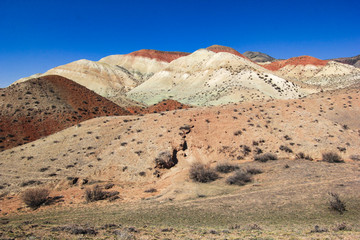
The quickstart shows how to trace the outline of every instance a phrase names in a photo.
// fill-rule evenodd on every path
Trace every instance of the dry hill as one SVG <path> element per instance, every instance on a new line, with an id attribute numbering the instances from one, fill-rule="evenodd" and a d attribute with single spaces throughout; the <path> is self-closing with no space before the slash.
<path id="1" fill-rule="evenodd" d="M 1 139 L 0 146 L 1 150 L 7 149 L 33 141 L 40 138 L 54 133 L 77 124 L 81 122 L 95 117 L 115 115 L 126 115 L 130 113 L 112 102 L 104 98 L 82 86 L 72 81 L 60 76 L 44 76 L 39 78 L 16 84 L 0 90 L 1 103 L 0 107 L 1 111 L 0 118 L 0 135 Z"/>

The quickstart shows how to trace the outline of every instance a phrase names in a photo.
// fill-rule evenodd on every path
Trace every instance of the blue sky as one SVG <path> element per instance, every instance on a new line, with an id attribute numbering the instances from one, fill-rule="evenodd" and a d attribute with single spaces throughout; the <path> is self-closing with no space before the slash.
<path id="1" fill-rule="evenodd" d="M 105 56 L 113 54 L 123 54 L 142 49 L 150 49 L 191 52 L 215 44 L 230 46 L 242 53 L 246 51 L 260 51 L 277 58 L 287 58 L 303 55 L 309 55 L 322 59 L 360 55 L 360 26 L 359 21 L 360 1 L 354 0 L 333 1 L 329 0 L 296 1 L 228 0 L 215 1 L 209 0 L 115 0 L 82 1 L 70 0 L 0 0 L 0 87 L 5 87 L 20 78 L 32 75 L 66 63 L 80 59 L 98 60 Z"/>

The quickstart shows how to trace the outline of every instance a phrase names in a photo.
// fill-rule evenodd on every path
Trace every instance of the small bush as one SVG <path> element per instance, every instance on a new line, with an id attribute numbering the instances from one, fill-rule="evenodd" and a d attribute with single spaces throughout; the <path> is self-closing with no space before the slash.
<path id="1" fill-rule="evenodd" d="M 162 169 L 169 169 L 177 164 L 177 160 L 175 156 L 174 158 L 174 154 L 172 154 L 168 151 L 164 151 L 164 152 L 159 153 L 158 157 L 155 160 L 156 167 Z"/>
<path id="2" fill-rule="evenodd" d="M 296 154 L 296 159 L 312 160 L 313 160 L 310 156 L 305 154 L 306 153 L 300 152 Z"/>
<path id="3" fill-rule="evenodd" d="M 108 196 L 106 191 L 103 191 L 101 187 L 97 185 L 92 188 L 94 189 L 86 189 L 85 192 L 85 198 L 87 202 L 92 202 L 106 199 L 107 197 Z"/>
<path id="4" fill-rule="evenodd" d="M 319 233 L 328 232 L 328 229 L 320 227 L 321 226 L 315 225 L 313 230 L 310 231 L 310 233 Z"/>
<path id="5" fill-rule="evenodd" d="M 249 182 L 253 181 L 252 180 L 251 174 L 246 171 L 238 171 L 234 173 L 234 175 L 227 178 L 226 182 L 231 185 L 237 185 L 242 186 Z"/>
<path id="6" fill-rule="evenodd" d="M 292 149 L 289 148 L 289 147 L 282 145 L 278 148 L 282 151 L 284 151 L 288 153 L 292 153 L 293 152 Z"/>
<path id="7" fill-rule="evenodd" d="M 340 199 L 339 195 L 336 193 L 329 192 L 330 198 L 329 205 L 330 203 L 330 209 L 339 212 L 341 214 L 342 214 L 346 211 L 346 207 L 344 202 Z"/>
<path id="8" fill-rule="evenodd" d="M 37 209 L 38 208 L 47 201 L 49 194 L 49 190 L 48 190 L 44 188 L 32 188 L 34 189 L 29 189 L 24 192 L 21 198 L 22 198 L 22 201 L 29 207 L 33 209 Z"/>
<path id="9" fill-rule="evenodd" d="M 215 168 L 217 172 L 223 173 L 227 173 L 232 172 L 239 169 L 239 166 L 237 165 L 232 164 L 228 163 L 220 163 L 215 167 L 217 168 Z"/>
<path id="10" fill-rule="evenodd" d="M 322 156 L 322 160 L 326 162 L 333 163 L 340 163 L 344 162 L 340 155 L 336 154 L 338 153 L 332 152 L 326 152 L 328 153 L 323 153 Z"/>
<path id="11" fill-rule="evenodd" d="M 253 168 L 248 168 L 246 171 L 252 175 L 261 174 L 263 171 L 261 169 Z"/>
<path id="12" fill-rule="evenodd" d="M 351 155 L 350 158 L 351 159 L 355 161 L 360 161 L 360 155 Z"/>
<path id="13" fill-rule="evenodd" d="M 114 187 L 116 185 L 112 183 L 108 183 L 103 187 L 106 189 L 110 189 Z"/>
<path id="14" fill-rule="evenodd" d="M 218 174 L 212 169 L 200 163 L 194 163 L 191 167 L 190 169 L 189 176 L 191 180 L 198 182 L 205 183 L 209 182 L 214 181 L 219 178 Z"/>
<path id="15" fill-rule="evenodd" d="M 151 188 L 144 191 L 144 192 L 148 193 L 152 193 L 157 192 L 157 189 L 153 188 Z"/>
<path id="16" fill-rule="evenodd" d="M 333 230 L 336 231 L 350 231 L 351 229 L 351 227 L 344 222 L 342 223 L 340 223 L 335 226 Z"/>
<path id="17" fill-rule="evenodd" d="M 276 155 L 271 153 L 264 153 L 266 154 L 256 155 L 254 158 L 255 161 L 266 162 L 270 160 L 276 160 L 278 159 Z"/>

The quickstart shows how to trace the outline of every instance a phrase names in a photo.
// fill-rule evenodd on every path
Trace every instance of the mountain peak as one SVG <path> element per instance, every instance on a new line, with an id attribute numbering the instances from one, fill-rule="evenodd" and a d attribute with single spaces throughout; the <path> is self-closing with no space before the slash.
<path id="1" fill-rule="evenodd" d="M 212 51 L 216 53 L 221 52 L 227 52 L 241 57 L 246 58 L 246 57 L 234 49 L 233 48 L 219 45 L 213 45 L 205 49 Z"/>
<path id="2" fill-rule="evenodd" d="M 270 62 L 275 60 L 276 59 L 266 54 L 261 52 L 247 51 L 243 53 L 244 56 L 255 62 Z"/>

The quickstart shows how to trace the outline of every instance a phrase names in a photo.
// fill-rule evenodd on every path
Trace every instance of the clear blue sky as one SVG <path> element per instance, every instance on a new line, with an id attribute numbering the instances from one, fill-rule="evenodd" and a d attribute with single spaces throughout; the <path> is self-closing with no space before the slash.
<path id="1" fill-rule="evenodd" d="M 323 59 L 352 56 L 360 54 L 360 1 L 356 0 L 303 0 L 299 1 L 287 0 L 280 1 L 272 0 L 223 0 L 219 1 L 205 0 L 100 0 L 94 1 L 58 0 L 0 0 L 0 87 L 5 87 L 17 79 L 48 70 L 48 69 L 80 59 L 98 60 L 105 56 L 113 54 L 123 54 L 142 49 L 152 49 L 190 52 L 216 44 L 233 47 L 241 53 L 248 50 L 264 52 L 276 58 L 287 58 L 303 55 L 309 55 Z"/>

